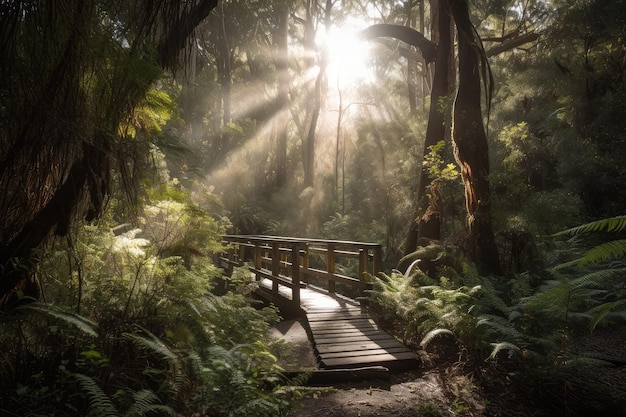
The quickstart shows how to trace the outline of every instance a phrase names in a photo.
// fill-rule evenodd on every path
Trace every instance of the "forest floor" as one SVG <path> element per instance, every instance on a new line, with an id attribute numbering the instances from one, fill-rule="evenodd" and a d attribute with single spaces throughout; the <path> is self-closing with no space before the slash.
<path id="1" fill-rule="evenodd" d="M 494 417 L 556 416 L 561 415 L 596 416 L 623 416 L 626 411 L 626 367 L 619 366 L 602 371 L 593 378 L 596 386 L 601 388 L 602 406 L 611 405 L 606 413 L 596 409 L 577 409 L 571 404 L 552 404 L 552 411 L 545 408 L 546 397 L 550 400 L 549 394 L 542 393 L 542 387 L 527 387 L 521 390 L 505 375 L 484 375 L 483 381 L 488 380 L 489 384 L 477 384 L 475 375 L 467 372 L 467 364 L 461 364 L 450 355 L 431 352 L 417 351 L 423 363 L 419 369 L 388 374 L 385 378 L 313 386 L 300 401 L 300 407 L 290 414 L 291 417 L 372 417 L 376 416 L 413 417 L 485 416 Z M 279 363 L 285 370 L 316 369 L 316 360 L 305 329 L 300 320 L 289 320 L 281 323 L 272 329 L 272 336 L 287 341 L 279 356 Z M 623 359 L 626 354 L 626 325 L 610 331 L 600 332 L 597 337 L 583 341 L 582 350 L 603 349 L 602 357 L 606 351 Z M 605 399 L 607 386 L 611 392 Z M 614 413 L 621 409 L 622 413 Z"/>

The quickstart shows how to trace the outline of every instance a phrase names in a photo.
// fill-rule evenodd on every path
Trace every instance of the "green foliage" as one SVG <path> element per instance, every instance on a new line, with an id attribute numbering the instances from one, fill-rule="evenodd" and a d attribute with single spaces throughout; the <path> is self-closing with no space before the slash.
<path id="1" fill-rule="evenodd" d="M 229 292 L 221 297 L 210 292 L 223 273 L 213 265 L 209 255 L 220 249 L 221 224 L 192 201 L 189 193 L 171 182 L 149 190 L 149 203 L 141 211 L 136 225 L 126 224 L 113 228 L 105 222 L 74 227 L 68 237 L 40 254 L 42 260 L 38 272 L 46 303 L 28 303 L 0 316 L 0 343 L 11 348 L 0 355 L 0 414 L 12 409 L 19 415 L 169 416 L 188 415 L 204 410 L 215 416 L 241 415 L 256 416 L 280 415 L 293 406 L 296 396 L 265 344 L 269 327 L 280 319 L 274 307 L 256 309 L 249 304 L 249 294 Z M 234 279 L 247 274 L 237 271 Z"/>

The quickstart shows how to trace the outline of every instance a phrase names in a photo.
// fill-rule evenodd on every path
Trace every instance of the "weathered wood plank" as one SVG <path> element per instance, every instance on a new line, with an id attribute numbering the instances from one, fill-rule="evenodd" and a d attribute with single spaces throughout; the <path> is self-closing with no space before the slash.
<path id="1" fill-rule="evenodd" d="M 402 346 L 398 346 L 396 347 L 387 348 L 385 349 L 381 348 L 372 350 L 350 351 L 337 352 L 327 353 L 319 355 L 322 359 L 322 360 L 334 358 L 353 357 L 358 357 L 375 355 L 379 355 L 388 353 L 393 354 L 410 352 L 408 349 Z"/>
<path id="2" fill-rule="evenodd" d="M 373 341 L 382 340 L 394 340 L 390 335 L 383 332 L 371 335 L 348 336 L 344 337 L 317 338 L 314 341 L 315 345 L 332 344 Z"/>
<path id="3" fill-rule="evenodd" d="M 395 363 L 397 367 L 405 363 L 417 365 L 418 361 L 416 355 L 412 352 L 403 352 L 401 353 L 388 353 L 376 355 L 353 357 L 331 358 L 321 360 L 321 365 L 326 368 L 335 368 L 344 367 L 346 368 L 363 366 L 365 364 L 374 365 L 374 364 L 383 366 Z"/>
<path id="4" fill-rule="evenodd" d="M 370 350 L 381 348 L 393 348 L 398 346 L 403 347 L 401 343 L 394 339 L 392 340 L 384 340 L 364 342 L 352 343 L 349 347 L 345 344 L 332 344 L 316 346 L 315 351 L 320 354 L 345 351 L 349 348 L 351 351 Z"/>

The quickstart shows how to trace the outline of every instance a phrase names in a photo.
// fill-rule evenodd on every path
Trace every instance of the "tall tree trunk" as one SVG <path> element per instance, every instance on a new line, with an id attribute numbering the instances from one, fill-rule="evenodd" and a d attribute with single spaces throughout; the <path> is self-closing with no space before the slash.
<path id="1" fill-rule="evenodd" d="M 92 2 L 49 2 L 42 8 L 16 8 L 17 12 L 2 14 L 3 37 L 0 43 L 12 48 L 0 48 L 2 79 L 12 81 L 11 88 L 3 88 L 2 104 L 11 103 L 15 106 L 9 126 L 0 122 L 0 133 L 5 143 L 0 155 L 0 222 L 4 229 L 0 236 L 0 308 L 6 308 L 20 293 L 37 297 L 37 286 L 31 280 L 33 266 L 37 264 L 36 249 L 47 242 L 52 234 L 65 235 L 72 221 L 83 216 L 89 221 L 101 213 L 111 179 L 111 162 L 117 158 L 122 182 L 129 179 L 123 171 L 135 162 L 114 137 L 123 120 L 127 119 L 159 75 L 159 71 L 151 71 L 152 61 L 145 63 L 146 72 L 139 71 L 136 64 L 145 50 L 157 50 L 156 60 L 162 67 L 175 70 L 181 62 L 180 50 L 186 47 L 194 29 L 215 6 L 216 1 L 197 2 L 164 2 L 166 7 L 153 7 L 153 2 L 129 3 L 127 22 L 118 21 L 121 26 L 127 23 L 133 44 L 118 57 L 127 57 L 128 61 L 112 59 L 98 55 L 109 48 L 94 43 L 94 29 L 102 24 L 102 11 Z M 107 87 L 107 94 L 87 97 L 91 88 L 95 88 L 100 82 Z M 32 51 L 33 57 L 22 54 L 23 50 L 34 44 L 42 47 Z M 8 63 L 31 65 L 28 72 L 19 71 L 20 66 Z M 140 21 L 146 23 L 138 30 L 133 25 Z M 101 64 L 111 65 L 103 72 Z M 122 2 L 110 6 L 116 10 Z M 111 39 L 112 45 L 119 46 Z"/>
<path id="2" fill-rule="evenodd" d="M 413 114 L 417 108 L 417 77 L 416 73 L 417 59 L 413 54 L 409 53 L 407 56 L 407 70 L 406 77 L 409 106 L 410 113 Z M 404 5 L 406 14 L 407 15 L 406 26 L 411 28 L 415 28 L 416 16 L 412 13 L 413 5 L 413 0 L 407 0 Z"/>
<path id="3" fill-rule="evenodd" d="M 277 57 L 276 62 L 276 66 L 278 74 L 278 114 L 276 120 L 276 173 L 275 184 L 277 188 L 281 188 L 285 186 L 287 179 L 287 144 L 288 134 L 287 130 L 289 111 L 289 97 L 288 99 L 289 87 L 288 54 L 288 8 L 286 5 L 280 7 L 278 11 L 278 25 L 276 37 Z"/>
<path id="4" fill-rule="evenodd" d="M 488 66 L 481 43 L 471 23 L 466 0 L 450 0 L 450 5 L 458 32 L 459 66 L 459 84 L 453 112 L 453 128 L 454 154 L 461 171 L 461 175 L 465 188 L 465 195 L 469 232 L 466 248 L 476 263 L 485 266 L 491 273 L 500 274 L 501 270 L 498 253 L 493 231 L 490 208 L 490 188 L 488 177 L 490 172 L 487 139 L 483 125 L 481 106 L 481 73 L 486 84 L 491 82 Z M 490 102 L 491 86 L 487 85 L 487 102 Z"/>
<path id="5" fill-rule="evenodd" d="M 452 50 L 451 23 L 450 12 L 446 1 L 438 1 L 437 7 L 433 24 L 433 39 L 437 41 L 437 48 L 434 65 L 434 73 L 427 129 L 423 151 L 423 155 L 427 154 L 428 148 L 445 139 L 446 128 L 445 124 L 446 116 L 440 104 L 449 94 L 450 81 L 449 76 L 450 57 Z M 437 198 L 434 194 L 429 197 L 432 181 L 426 169 L 422 168 L 420 172 L 417 194 L 417 200 L 415 216 L 408 233 L 405 245 L 405 256 L 416 250 L 420 239 L 433 240 L 440 240 L 441 221 Z"/>

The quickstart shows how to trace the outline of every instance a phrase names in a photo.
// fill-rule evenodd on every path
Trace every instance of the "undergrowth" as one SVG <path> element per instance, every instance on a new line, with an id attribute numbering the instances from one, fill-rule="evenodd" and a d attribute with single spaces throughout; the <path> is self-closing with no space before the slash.
<path id="1" fill-rule="evenodd" d="M 220 247 L 217 239 L 224 231 L 219 221 L 209 216 L 192 203 L 188 193 L 160 188 L 135 225 L 111 226 L 112 222 L 75 227 L 68 238 L 40 253 L 42 260 L 37 277 L 42 291 L 42 301 L 24 299 L 18 307 L 0 314 L 0 414 L 4 416 L 190 416 L 281 416 L 293 407 L 303 381 L 292 381 L 284 377 L 271 350 L 266 331 L 280 318 L 275 307 L 254 307 L 244 292 L 237 292 L 234 284 L 223 296 L 213 293 L 214 283 L 226 279 L 211 261 L 211 253 Z"/>
<path id="2" fill-rule="evenodd" d="M 373 284 L 370 299 L 372 307 L 386 327 L 392 329 L 410 345 L 425 347 L 444 336 L 453 337 L 458 348 L 458 361 L 470 367 L 474 376 L 488 375 L 492 378 L 501 378 L 506 386 L 515 383 L 526 387 L 564 415 L 574 414 L 577 408 L 585 409 L 591 399 L 584 394 L 605 395 L 591 377 L 612 364 L 604 360 L 586 355 L 578 349 L 578 341 L 599 326 L 626 323 L 626 286 L 624 282 L 626 245 L 622 239 L 605 241 L 611 235 L 620 234 L 626 227 L 626 216 L 592 223 L 562 232 L 554 237 L 570 237 L 563 250 L 571 259 L 547 268 L 540 273 L 517 273 L 506 278 L 480 276 L 475 268 L 458 260 L 445 247 L 439 247 L 435 274 L 427 275 L 419 269 L 418 260 L 404 272 L 397 271 L 372 278 Z M 591 232 L 603 233 L 602 242 L 589 249 L 585 249 L 585 242 Z M 554 254 L 556 260 L 563 255 Z"/>

